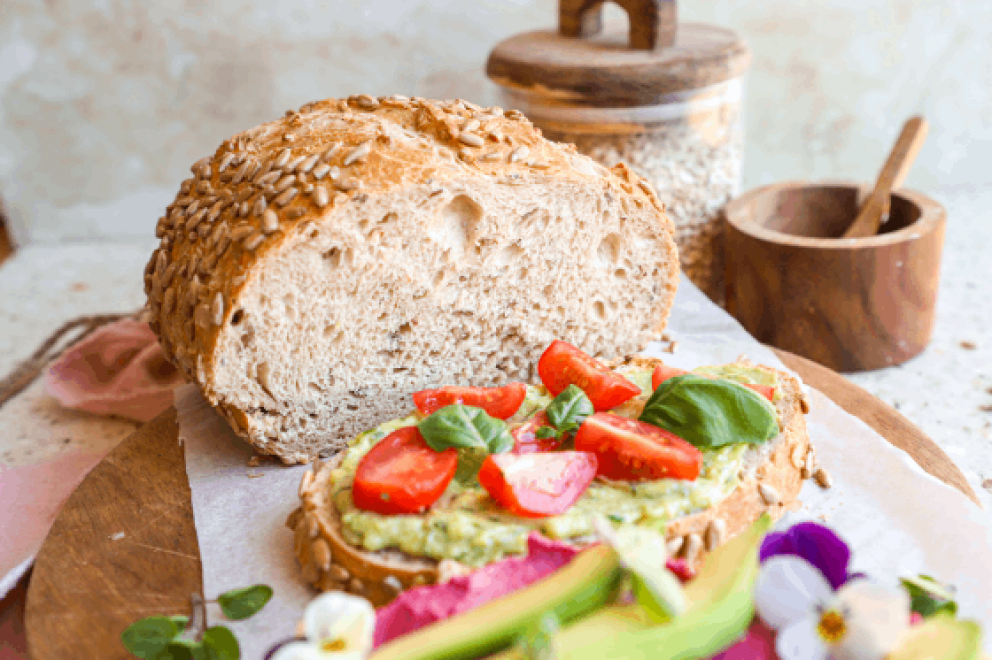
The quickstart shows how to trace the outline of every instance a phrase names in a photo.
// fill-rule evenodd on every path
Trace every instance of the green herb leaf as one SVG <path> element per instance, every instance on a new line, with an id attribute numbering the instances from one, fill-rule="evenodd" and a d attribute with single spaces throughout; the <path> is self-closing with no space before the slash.
<path id="1" fill-rule="evenodd" d="M 177 627 L 180 634 L 188 625 L 188 617 L 183 615 L 174 615 L 169 617 L 168 617 Z"/>
<path id="2" fill-rule="evenodd" d="M 542 426 L 536 431 L 535 436 L 538 439 L 546 439 L 553 438 L 557 439 L 560 437 L 560 433 L 555 429 L 549 426 Z"/>
<path id="3" fill-rule="evenodd" d="M 560 625 L 558 618 L 553 611 L 548 611 L 536 622 L 528 627 L 517 639 L 516 648 L 527 660 L 553 660 L 556 656 L 554 645 L 554 635 L 558 632 Z"/>
<path id="4" fill-rule="evenodd" d="M 594 413 L 593 405 L 587 395 L 578 387 L 574 385 L 570 385 L 555 398 L 545 411 L 550 422 L 560 432 L 570 432 L 579 428 L 586 418 Z"/>
<path id="5" fill-rule="evenodd" d="M 177 625 L 169 617 L 157 616 L 143 619 L 132 624 L 121 635 L 121 641 L 125 648 L 135 656 L 144 660 L 155 660 L 180 631 Z"/>
<path id="6" fill-rule="evenodd" d="M 263 608 L 273 595 L 273 590 L 268 585 L 255 585 L 250 587 L 230 591 L 220 595 L 217 600 L 224 613 L 229 619 L 236 620 L 247 619 Z"/>
<path id="7" fill-rule="evenodd" d="M 776 436 L 779 432 L 776 410 L 768 400 L 744 386 L 728 380 L 716 380 L 691 374 L 666 379 L 654 392 L 648 401 L 639 419 L 674 433 L 699 448 L 716 448 L 735 443 L 758 444 Z"/>
<path id="8" fill-rule="evenodd" d="M 239 660 L 240 656 L 240 648 L 237 640 L 232 631 L 224 626 L 214 626 L 205 631 L 203 637 L 203 645 L 207 652 L 207 656 L 208 660 Z"/>
<path id="9" fill-rule="evenodd" d="M 458 448 L 477 447 L 486 448 L 491 454 L 503 453 L 512 449 L 514 442 L 505 422 L 489 416 L 483 409 L 461 404 L 454 404 L 440 409 L 418 424 L 418 428 L 429 446 L 436 451 L 443 451 L 452 447 Z"/>
<path id="10" fill-rule="evenodd" d="M 202 643 L 191 639 L 177 638 L 168 644 L 168 646 L 157 656 L 155 660 L 207 660 L 207 652 Z"/>
<path id="11" fill-rule="evenodd" d="M 922 575 L 912 578 L 904 578 L 900 581 L 909 594 L 911 599 L 911 609 L 926 618 L 941 614 L 956 616 L 957 610 L 957 605 L 954 599 L 953 589 L 939 582 L 930 576 Z"/>

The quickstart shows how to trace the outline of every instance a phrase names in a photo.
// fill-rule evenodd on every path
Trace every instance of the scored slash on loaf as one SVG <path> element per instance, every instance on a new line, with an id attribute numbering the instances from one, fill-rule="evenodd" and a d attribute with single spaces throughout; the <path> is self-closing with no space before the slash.
<path id="1" fill-rule="evenodd" d="M 530 365 L 553 338 L 563 338 L 594 354 L 637 351 L 664 328 L 678 282 L 678 259 L 670 223 L 651 188 L 622 164 L 610 170 L 575 152 L 575 147 L 548 142 L 519 111 L 480 107 L 467 101 L 358 96 L 316 102 L 226 140 L 214 154 L 198 161 L 156 227 L 160 245 L 149 261 L 144 276 L 153 325 L 165 352 L 240 434 L 258 449 L 293 464 L 333 453 L 357 432 L 406 408 L 410 392 L 443 383 L 489 385 L 532 378 Z"/>

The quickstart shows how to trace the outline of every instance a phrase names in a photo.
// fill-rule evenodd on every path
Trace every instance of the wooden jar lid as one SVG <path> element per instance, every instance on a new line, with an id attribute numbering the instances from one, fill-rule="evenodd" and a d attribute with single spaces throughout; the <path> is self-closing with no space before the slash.
<path id="1" fill-rule="evenodd" d="M 617 0 L 629 15 L 630 34 L 614 30 L 604 32 L 602 28 L 602 2 L 593 0 L 559 0 L 559 29 L 523 33 L 500 42 L 491 53 L 486 68 L 489 77 L 501 86 L 542 94 L 564 102 L 594 106 L 617 106 L 648 105 L 660 101 L 666 94 L 705 87 L 735 78 L 746 71 L 750 62 L 750 50 L 745 40 L 731 29 L 696 23 L 677 24 L 674 0 Z"/>

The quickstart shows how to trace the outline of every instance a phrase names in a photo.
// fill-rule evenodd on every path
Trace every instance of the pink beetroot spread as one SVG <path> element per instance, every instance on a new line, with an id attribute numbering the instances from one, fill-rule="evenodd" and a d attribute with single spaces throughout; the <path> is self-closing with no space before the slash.
<path id="1" fill-rule="evenodd" d="M 430 585 L 405 591 L 390 604 L 377 612 L 374 642 L 376 647 L 402 635 L 475 608 L 533 583 L 567 564 L 580 551 L 571 545 L 552 541 L 534 532 L 528 537 L 529 555 L 501 560 L 480 569 L 468 575 L 455 578 L 443 584 Z"/>
<path id="2" fill-rule="evenodd" d="M 455 578 L 443 584 L 425 586 L 405 591 L 390 604 L 377 612 L 374 643 L 377 647 L 391 640 L 431 624 L 470 610 L 536 582 L 567 564 L 580 550 L 570 545 L 550 540 L 535 532 L 528 537 L 529 552 L 527 556 L 505 559 L 482 568 L 468 575 Z M 694 571 L 681 559 L 670 559 L 666 564 L 684 583 L 694 577 Z"/>

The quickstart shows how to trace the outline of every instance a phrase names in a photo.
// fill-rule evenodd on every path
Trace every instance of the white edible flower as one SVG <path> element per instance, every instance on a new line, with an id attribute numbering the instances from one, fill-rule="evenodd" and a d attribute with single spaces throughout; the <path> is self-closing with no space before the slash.
<path id="1" fill-rule="evenodd" d="M 282 647 L 272 656 L 271 660 L 362 660 L 367 657 L 372 648 L 375 619 L 375 611 L 366 599 L 340 592 L 328 592 L 317 597 L 308 604 L 304 616 L 304 634 L 307 639 L 290 643 Z"/>
<path id="2" fill-rule="evenodd" d="M 904 590 L 861 579 L 846 583 L 835 592 L 819 570 L 798 556 L 782 555 L 770 558 L 762 566 L 755 592 L 755 603 L 758 614 L 765 624 L 776 631 L 776 653 L 783 660 L 881 660 L 896 644 L 910 624 L 910 598 Z"/>

